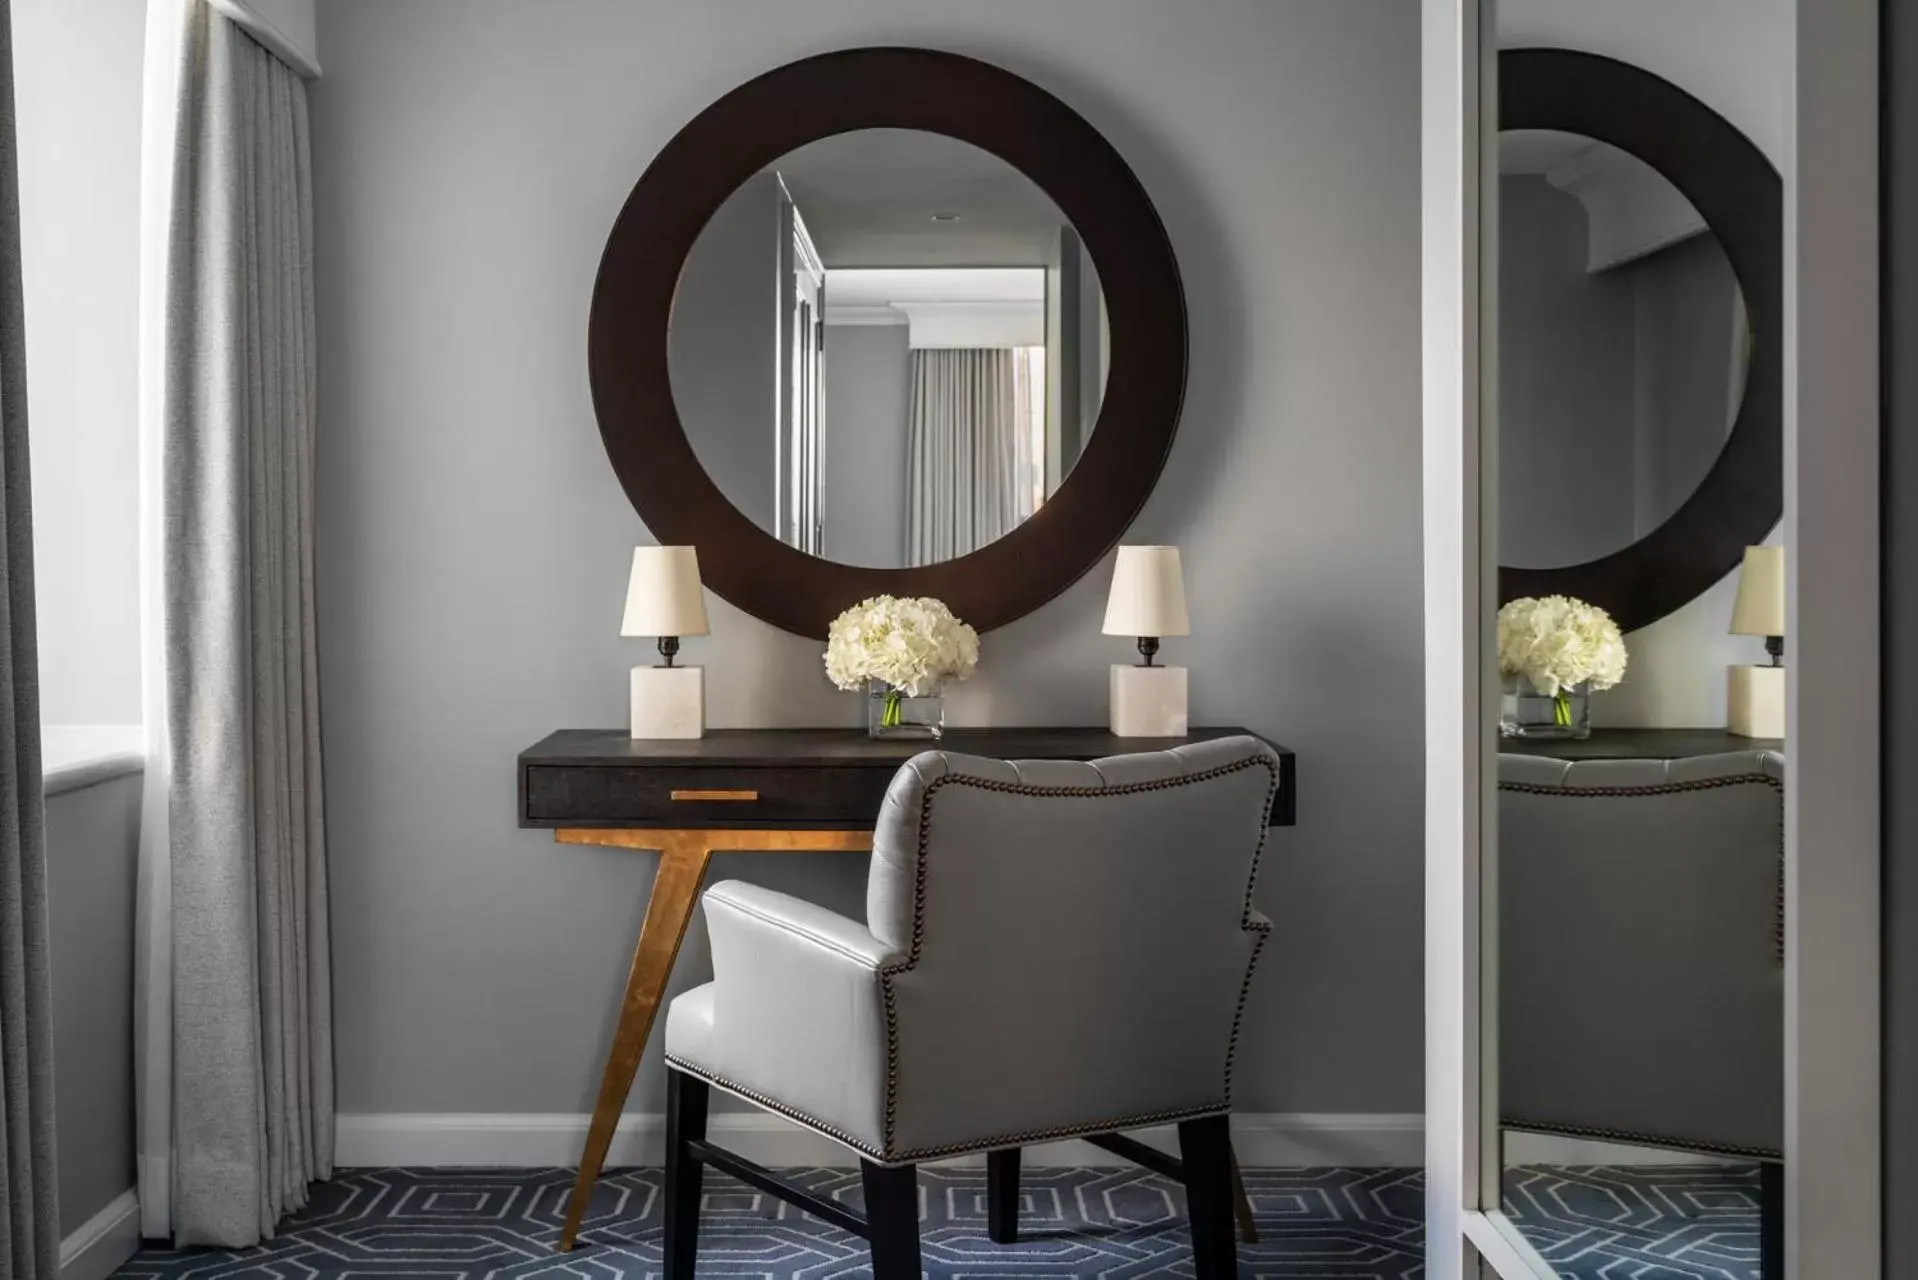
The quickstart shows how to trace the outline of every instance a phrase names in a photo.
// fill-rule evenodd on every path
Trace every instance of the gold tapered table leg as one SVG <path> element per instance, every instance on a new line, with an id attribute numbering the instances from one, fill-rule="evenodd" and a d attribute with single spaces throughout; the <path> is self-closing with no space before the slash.
<path id="1" fill-rule="evenodd" d="M 691 915 L 711 852 L 697 833 L 658 833 L 660 860 L 626 986 L 619 1017 L 558 1248 L 563 1252 L 571 1250 L 629 1093 Z"/>
<path id="2" fill-rule="evenodd" d="M 690 919 L 711 854 L 720 850 L 809 851 L 862 851 L 872 847 L 869 832 L 817 831 L 660 830 L 563 828 L 554 833 L 558 842 L 660 851 L 660 861 L 652 887 L 561 1237 L 557 1247 L 563 1253 L 572 1249 L 634 1079 Z"/>

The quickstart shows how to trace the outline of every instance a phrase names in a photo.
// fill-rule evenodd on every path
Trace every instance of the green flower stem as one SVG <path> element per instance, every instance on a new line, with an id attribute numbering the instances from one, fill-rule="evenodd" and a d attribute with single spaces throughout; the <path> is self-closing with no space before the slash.
<path id="1" fill-rule="evenodd" d="M 884 706 L 881 717 L 881 726 L 889 728 L 898 727 L 902 721 L 902 712 L 903 694 L 898 688 L 889 688 L 884 696 Z"/>
<path id="2" fill-rule="evenodd" d="M 1570 695 L 1562 690 L 1554 697 L 1554 721 L 1556 726 L 1569 728 L 1572 724 L 1571 704 Z"/>

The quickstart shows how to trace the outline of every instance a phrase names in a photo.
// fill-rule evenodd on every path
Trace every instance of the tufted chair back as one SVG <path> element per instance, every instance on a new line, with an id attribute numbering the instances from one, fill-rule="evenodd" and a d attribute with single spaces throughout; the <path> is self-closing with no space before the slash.
<path id="1" fill-rule="evenodd" d="M 984 1145 L 1135 1127 L 1228 1110 L 1233 1053 L 1256 958 L 1271 926 L 1253 907 L 1253 890 L 1280 771 L 1266 744 L 1245 736 L 1086 763 L 993 761 L 934 751 L 917 756 L 895 777 L 876 829 L 868 896 L 868 929 L 895 957 L 883 972 L 887 1046 L 886 1150 L 892 1158 L 917 1160 Z"/>

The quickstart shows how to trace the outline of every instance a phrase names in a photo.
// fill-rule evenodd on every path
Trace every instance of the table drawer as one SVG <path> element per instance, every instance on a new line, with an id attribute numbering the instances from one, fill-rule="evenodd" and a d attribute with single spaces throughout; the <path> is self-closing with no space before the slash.
<path id="1" fill-rule="evenodd" d="M 845 826 L 855 828 L 872 826 L 894 773 L 894 768 L 844 767 L 737 768 L 528 765 L 525 778 L 525 821 L 541 825 L 606 825 L 673 828 Z"/>

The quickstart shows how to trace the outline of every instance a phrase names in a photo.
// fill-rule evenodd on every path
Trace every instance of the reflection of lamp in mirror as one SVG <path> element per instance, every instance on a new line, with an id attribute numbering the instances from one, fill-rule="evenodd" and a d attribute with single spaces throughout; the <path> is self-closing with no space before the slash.
<path id="1" fill-rule="evenodd" d="M 657 636 L 662 662 L 655 666 L 635 666 L 631 671 L 630 704 L 632 738 L 702 738 L 705 726 L 703 667 L 675 665 L 681 636 L 709 634 L 695 547 L 687 546 L 635 547 L 621 630 L 623 636 Z"/>
<path id="2" fill-rule="evenodd" d="M 1763 636 L 1771 659 L 1770 665 L 1737 665 L 1729 668 L 1728 719 L 1730 732 L 1742 736 L 1781 739 L 1785 736 L 1786 674 L 1782 662 L 1786 621 L 1785 556 L 1782 546 L 1759 546 L 1746 548 L 1730 629 L 1731 634 Z"/>
<path id="3" fill-rule="evenodd" d="M 1102 632 L 1136 637 L 1142 660 L 1138 665 L 1112 665 L 1110 672 L 1110 712 L 1112 733 L 1125 737 L 1179 737 L 1188 733 L 1186 668 L 1157 666 L 1155 660 L 1161 637 L 1188 635 L 1189 629 L 1179 549 L 1172 546 L 1121 546 L 1118 551 Z"/>

